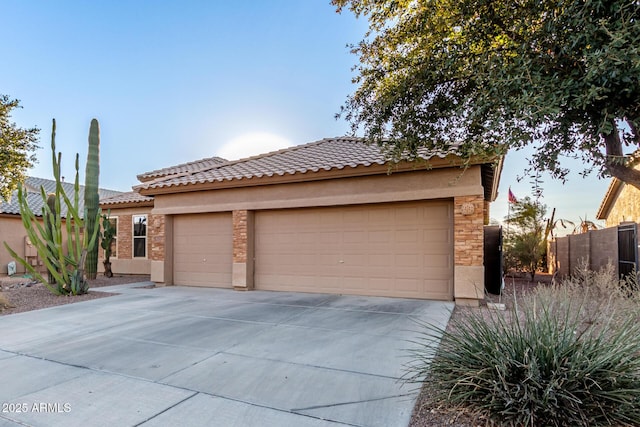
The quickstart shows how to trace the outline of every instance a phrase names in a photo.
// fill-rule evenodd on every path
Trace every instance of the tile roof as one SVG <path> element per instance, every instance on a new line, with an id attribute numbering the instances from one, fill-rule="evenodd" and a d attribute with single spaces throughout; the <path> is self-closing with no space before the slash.
<path id="1" fill-rule="evenodd" d="M 127 192 L 108 198 L 102 199 L 101 198 L 100 203 L 101 206 L 121 205 L 130 205 L 132 204 L 146 206 L 144 205 L 153 206 L 153 197 L 144 196 L 135 191 Z"/>
<path id="2" fill-rule="evenodd" d="M 199 160 L 181 164 L 144 173 L 137 176 L 139 181 L 144 182 L 163 177 L 184 173 L 193 173 L 198 171 L 210 169 L 227 162 L 227 160 L 220 157 L 213 157 L 209 158 L 206 158 Z"/>
<path id="3" fill-rule="evenodd" d="M 321 171 L 341 170 L 347 168 L 368 167 L 374 165 L 383 165 L 388 162 L 388 158 L 379 146 L 365 143 L 362 138 L 342 137 L 329 138 L 314 142 L 256 156 L 220 164 L 210 168 L 176 174 L 145 182 L 133 188 L 138 190 L 159 188 L 204 183 L 208 183 L 276 176 L 280 176 L 300 174 L 311 174 Z M 427 160 L 437 157 L 444 158 L 456 152 L 456 148 L 452 146 L 449 150 L 423 151 L 419 154 L 422 159 Z"/>
<path id="4" fill-rule="evenodd" d="M 41 216 L 44 203 L 40 193 L 40 188 L 43 187 L 46 194 L 54 193 L 56 184 L 54 180 L 32 177 L 27 177 L 24 183 L 27 193 L 27 198 L 29 206 L 36 216 Z M 1 201 L 0 206 L 0 213 L 7 214 L 20 214 L 19 204 L 17 198 L 17 190 L 12 195 L 10 202 Z M 62 185 L 65 192 L 73 202 L 74 187 L 74 183 L 63 182 Z M 100 199 L 111 197 L 122 193 L 119 191 L 103 189 L 99 189 Z M 84 186 L 81 184 L 80 189 L 79 208 L 81 212 L 84 212 Z M 66 206 L 62 203 L 61 211 L 62 217 L 66 217 L 67 211 Z"/>

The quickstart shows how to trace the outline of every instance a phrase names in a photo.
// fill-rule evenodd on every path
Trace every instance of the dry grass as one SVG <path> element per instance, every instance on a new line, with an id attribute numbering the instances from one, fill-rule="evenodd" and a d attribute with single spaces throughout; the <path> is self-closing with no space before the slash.
<path id="1" fill-rule="evenodd" d="M 565 281 L 560 285 L 552 283 L 550 275 L 541 275 L 536 277 L 537 283 L 530 283 L 525 279 L 508 279 L 502 296 L 487 295 L 487 302 L 503 302 L 508 310 L 503 313 L 505 319 L 509 319 L 515 304 L 522 305 L 534 301 L 556 301 L 556 297 L 564 296 L 560 300 L 575 301 L 571 308 L 576 308 L 575 314 L 579 326 L 576 331 L 584 330 L 596 335 L 602 332 L 626 329 L 624 322 L 629 325 L 629 314 L 638 315 L 637 322 L 640 322 L 640 297 L 638 292 L 631 292 L 631 289 L 638 289 L 638 281 L 619 284 L 616 280 L 612 269 L 596 272 L 591 272 L 584 269 L 571 280 Z M 427 382 L 423 386 L 410 423 L 411 427 L 441 426 L 470 427 L 492 425 L 490 421 L 485 417 L 474 414 L 463 408 L 454 408 L 441 400 L 437 400 L 434 396 L 438 390 L 437 385 Z M 455 324 L 460 325 L 462 320 L 468 315 L 490 319 L 491 311 L 485 305 L 479 308 L 456 308 L 452 315 L 452 319 L 447 328 L 447 333 L 456 333 Z M 529 299 L 527 295 L 535 291 L 537 297 Z M 557 304 L 557 309 L 565 310 L 561 304 Z"/>
<path id="2" fill-rule="evenodd" d="M 488 425 L 488 420 L 481 416 L 444 405 L 437 402 L 431 397 L 434 392 L 432 383 L 426 382 L 422 387 L 413 412 L 409 427 L 478 427 Z M 452 320 L 456 318 L 460 319 L 470 312 L 482 313 L 489 318 L 491 309 L 487 308 L 486 302 L 504 303 L 509 311 L 514 307 L 514 295 L 518 299 L 529 294 L 539 286 L 550 286 L 552 279 L 550 274 L 536 274 L 536 282 L 531 282 L 525 277 L 518 278 L 510 277 L 505 279 L 505 287 L 501 296 L 488 294 L 484 303 L 479 308 L 461 307 L 456 307 L 452 314 Z M 447 332 L 453 332 L 455 322 L 450 322 L 447 328 Z"/>

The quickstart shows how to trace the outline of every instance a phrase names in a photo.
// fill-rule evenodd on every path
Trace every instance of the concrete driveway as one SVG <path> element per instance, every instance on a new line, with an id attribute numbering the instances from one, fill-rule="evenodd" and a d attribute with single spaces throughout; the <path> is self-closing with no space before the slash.
<path id="1" fill-rule="evenodd" d="M 417 394 L 416 386 L 400 382 L 417 320 L 446 325 L 453 303 L 385 298 L 255 291 L 242 293 L 230 290 L 177 287 L 142 289 L 144 283 L 99 289 L 122 295 L 36 311 L 0 317 L 0 426 L 212 426 L 407 426 Z"/>

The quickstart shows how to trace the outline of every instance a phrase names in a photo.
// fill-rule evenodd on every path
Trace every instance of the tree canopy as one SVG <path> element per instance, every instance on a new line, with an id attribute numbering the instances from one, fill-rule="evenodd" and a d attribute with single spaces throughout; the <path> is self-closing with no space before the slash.
<path id="1" fill-rule="evenodd" d="M 8 200 L 18 184 L 24 181 L 27 171 L 36 161 L 34 151 L 38 148 L 37 143 L 39 129 L 35 128 L 27 129 L 20 128 L 10 120 L 12 110 L 20 107 L 19 101 L 15 99 L 11 99 L 6 95 L 0 94 L 0 198 Z"/>
<path id="2" fill-rule="evenodd" d="M 640 171 L 633 169 L 640 158 L 629 154 L 638 149 L 640 116 L 640 2 L 625 0 L 331 0 L 339 12 L 345 8 L 369 20 L 369 30 L 362 41 L 351 48 L 359 58 L 354 81 L 358 86 L 339 113 L 351 122 L 354 131 L 363 130 L 366 138 L 388 148 L 390 154 L 415 153 L 420 147 L 441 148 L 460 145 L 459 151 L 464 155 L 504 153 L 509 148 L 520 148 L 533 144 L 536 148 L 530 168 L 549 171 L 553 177 L 564 179 L 569 171 L 560 162 L 562 156 L 579 157 L 586 163 L 585 172 L 597 170 L 640 188 Z"/>

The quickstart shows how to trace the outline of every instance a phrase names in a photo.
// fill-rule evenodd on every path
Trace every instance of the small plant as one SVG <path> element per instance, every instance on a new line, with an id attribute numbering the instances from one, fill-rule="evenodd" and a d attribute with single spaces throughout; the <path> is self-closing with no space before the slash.
<path id="1" fill-rule="evenodd" d="M 426 324 L 413 352 L 408 377 L 412 381 L 423 381 L 426 377 L 434 387 L 434 399 L 441 403 L 483 415 L 496 424 L 518 426 L 563 426 L 640 425 L 640 309 L 637 301 L 622 292 L 609 293 L 604 299 L 601 291 L 619 289 L 620 282 L 606 273 L 590 273 L 587 278 L 600 280 L 600 289 L 592 289 L 592 285 L 578 279 L 565 284 L 547 287 L 540 286 L 528 296 L 518 301 L 514 310 L 506 312 L 472 311 L 454 320 L 449 331 Z M 598 312 L 591 309 L 593 302 L 598 305 Z M 435 345 L 442 335 L 440 346 Z"/>

